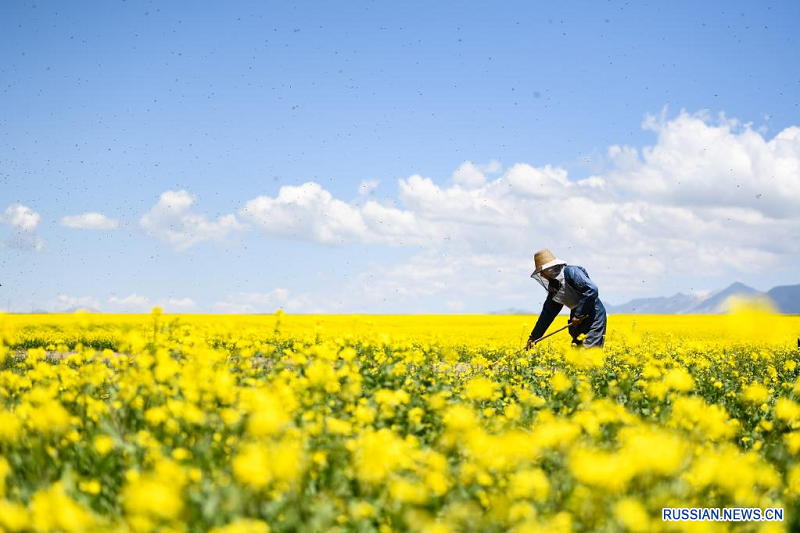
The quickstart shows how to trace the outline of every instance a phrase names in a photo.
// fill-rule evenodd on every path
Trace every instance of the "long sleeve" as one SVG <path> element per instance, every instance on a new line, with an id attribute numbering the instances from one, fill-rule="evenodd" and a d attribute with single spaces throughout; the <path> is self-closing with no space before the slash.
<path id="1" fill-rule="evenodd" d="M 589 313 L 594 306 L 598 296 L 598 288 L 591 280 L 585 270 L 581 267 L 567 267 L 565 274 L 565 279 L 573 287 L 580 292 L 582 296 L 578 305 L 574 310 L 574 316 L 583 316 Z"/>
<path id="2" fill-rule="evenodd" d="M 552 299 L 552 293 L 549 293 L 543 305 L 543 307 L 538 319 L 530 335 L 531 339 L 535 340 L 543 336 L 558 314 L 562 310 L 563 304 L 558 303 Z"/>

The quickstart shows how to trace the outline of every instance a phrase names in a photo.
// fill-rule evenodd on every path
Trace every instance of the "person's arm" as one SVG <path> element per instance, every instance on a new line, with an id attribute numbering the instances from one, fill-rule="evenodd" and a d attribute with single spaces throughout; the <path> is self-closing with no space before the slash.
<path id="1" fill-rule="evenodd" d="M 581 293 L 582 296 L 577 307 L 574 310 L 574 316 L 579 317 L 587 315 L 594 306 L 598 296 L 598 288 L 590 279 L 585 271 L 579 267 L 567 268 L 565 272 L 565 280 L 577 290 Z"/>
<path id="2" fill-rule="evenodd" d="M 542 337 L 558 314 L 564 305 L 557 302 L 552 299 L 552 294 L 548 293 L 541 312 L 535 325 L 529 337 L 529 341 L 532 341 Z"/>

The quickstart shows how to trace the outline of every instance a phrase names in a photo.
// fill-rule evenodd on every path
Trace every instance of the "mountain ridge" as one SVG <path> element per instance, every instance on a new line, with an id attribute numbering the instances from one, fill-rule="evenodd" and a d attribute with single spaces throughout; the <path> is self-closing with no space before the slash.
<path id="1" fill-rule="evenodd" d="M 645 298 L 638 298 L 619 305 L 604 304 L 608 313 L 619 314 L 714 314 L 726 312 L 725 301 L 732 296 L 740 296 L 762 300 L 768 298 L 782 314 L 800 314 L 800 284 L 792 285 L 776 286 L 766 292 L 759 291 L 742 283 L 737 281 L 721 290 L 716 291 L 704 296 L 688 295 L 679 292 L 672 296 L 667 297 L 661 296 Z"/>

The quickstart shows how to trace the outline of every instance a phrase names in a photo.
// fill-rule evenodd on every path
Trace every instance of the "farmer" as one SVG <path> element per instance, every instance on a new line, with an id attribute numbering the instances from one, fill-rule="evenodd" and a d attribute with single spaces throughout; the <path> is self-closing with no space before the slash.
<path id="1" fill-rule="evenodd" d="M 580 266 L 567 265 L 565 261 L 557 259 L 547 248 L 534 253 L 535 271 L 530 275 L 539 282 L 548 292 L 543 308 L 526 344 L 526 350 L 530 349 L 536 340 L 543 336 L 564 305 L 570 308 L 569 332 L 575 345 L 587 347 L 603 347 L 606 333 L 606 311 L 598 296 L 598 288 L 589 278 L 585 269 Z"/>

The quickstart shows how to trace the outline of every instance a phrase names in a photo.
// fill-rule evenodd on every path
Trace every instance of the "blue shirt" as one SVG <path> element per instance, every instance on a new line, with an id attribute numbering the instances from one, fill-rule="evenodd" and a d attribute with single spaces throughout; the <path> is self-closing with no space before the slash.
<path id="1" fill-rule="evenodd" d="M 581 294 L 581 298 L 577 307 L 571 311 L 571 316 L 584 316 L 593 313 L 598 304 L 602 305 L 598 297 L 598 288 L 590 279 L 585 269 L 581 266 L 564 265 L 564 280 Z M 551 280 L 549 285 L 548 294 L 538 319 L 530 335 L 531 339 L 535 340 L 542 337 L 563 307 L 564 305 L 552 299 L 558 288 L 554 282 L 556 280 Z"/>

